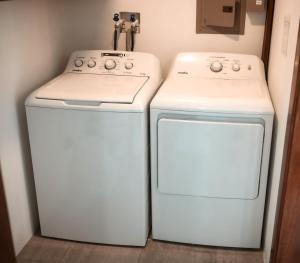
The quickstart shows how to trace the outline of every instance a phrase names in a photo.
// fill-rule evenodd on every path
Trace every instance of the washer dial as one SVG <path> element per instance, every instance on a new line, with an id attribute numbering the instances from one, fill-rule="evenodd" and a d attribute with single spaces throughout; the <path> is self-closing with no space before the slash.
<path id="1" fill-rule="evenodd" d="M 96 65 L 96 61 L 92 60 L 89 60 L 88 63 L 88 67 L 91 68 L 95 67 Z"/>
<path id="2" fill-rule="evenodd" d="M 133 68 L 133 66 L 134 66 L 132 62 L 127 62 L 129 61 L 125 62 L 125 69 L 129 70 Z"/>
<path id="3" fill-rule="evenodd" d="M 106 60 L 104 65 L 107 70 L 111 70 L 115 68 L 116 68 L 116 64 L 115 60 L 111 59 L 107 59 L 109 60 Z"/>
<path id="4" fill-rule="evenodd" d="M 83 60 L 81 59 L 75 59 L 74 64 L 76 67 L 81 67 L 83 64 Z"/>

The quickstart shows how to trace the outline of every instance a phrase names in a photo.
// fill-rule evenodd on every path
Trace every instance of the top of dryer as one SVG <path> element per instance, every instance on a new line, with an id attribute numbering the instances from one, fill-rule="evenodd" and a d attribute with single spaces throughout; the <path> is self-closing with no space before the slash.
<path id="1" fill-rule="evenodd" d="M 182 53 L 178 54 L 173 64 L 169 73 L 169 77 L 173 77 L 179 75 L 187 75 L 191 77 L 198 77 L 210 79 L 227 79 L 242 80 L 240 79 L 249 80 L 265 80 L 264 66 L 262 61 L 258 57 L 251 55 L 236 54 L 226 53 L 213 53 L 199 52 L 197 53 Z"/>
<path id="2" fill-rule="evenodd" d="M 176 57 L 166 80 L 151 103 L 151 108 L 175 110 L 198 111 L 230 113 L 260 113 L 273 114 L 273 109 L 265 79 L 265 75 L 263 62 L 257 56 L 225 53 L 208 53 L 200 52 L 198 53 L 181 53 Z"/>

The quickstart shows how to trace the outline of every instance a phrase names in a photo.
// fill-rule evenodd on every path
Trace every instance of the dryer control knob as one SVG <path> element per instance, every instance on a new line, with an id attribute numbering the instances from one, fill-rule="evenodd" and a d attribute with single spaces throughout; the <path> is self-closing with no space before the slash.
<path id="1" fill-rule="evenodd" d="M 116 68 L 116 63 L 113 59 L 109 59 L 107 60 L 106 60 L 104 65 L 107 70 L 111 70 L 115 68 Z"/>
<path id="2" fill-rule="evenodd" d="M 88 67 L 91 68 L 95 67 L 96 66 L 96 62 L 94 60 L 90 60 L 89 62 L 88 60 Z"/>
<path id="3" fill-rule="evenodd" d="M 81 67 L 83 64 L 83 60 L 81 59 L 75 59 L 74 64 L 76 67 Z"/>
<path id="4" fill-rule="evenodd" d="M 125 65 L 125 69 L 129 70 L 133 68 L 133 66 L 134 66 L 132 62 L 126 62 Z"/>
<path id="5" fill-rule="evenodd" d="M 211 71 L 215 72 L 219 72 L 222 71 L 223 67 L 222 63 L 218 61 L 216 61 L 212 63 L 210 67 Z"/>
<path id="6" fill-rule="evenodd" d="M 232 70 L 236 72 L 240 71 L 240 65 L 238 64 L 233 64 L 232 66 Z"/>

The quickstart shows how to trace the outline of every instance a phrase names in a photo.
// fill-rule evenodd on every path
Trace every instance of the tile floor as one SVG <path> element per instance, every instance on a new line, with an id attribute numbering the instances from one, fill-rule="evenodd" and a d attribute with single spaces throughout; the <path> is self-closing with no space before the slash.
<path id="1" fill-rule="evenodd" d="M 80 243 L 41 237 L 38 233 L 32 238 L 18 256 L 18 263 L 263 263 L 262 255 L 261 251 L 238 250 L 214 248 L 179 244 L 155 241 L 149 239 L 146 248 L 136 248 L 100 245 Z"/>

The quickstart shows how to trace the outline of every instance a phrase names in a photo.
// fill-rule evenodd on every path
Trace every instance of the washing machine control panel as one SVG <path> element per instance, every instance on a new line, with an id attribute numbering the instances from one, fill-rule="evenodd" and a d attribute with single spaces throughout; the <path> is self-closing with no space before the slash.
<path id="1" fill-rule="evenodd" d="M 68 65 L 66 69 L 67 72 L 71 72 L 93 74 L 104 74 L 117 75 L 150 76 L 156 73 L 159 66 L 158 61 L 154 56 L 149 54 L 143 53 L 112 51 L 99 51 L 78 51 L 73 53 L 71 57 Z"/>
<path id="2" fill-rule="evenodd" d="M 212 78 L 245 79 L 253 79 L 258 77 L 264 78 L 264 67 L 262 61 L 258 57 L 250 55 L 237 54 L 223 53 L 208 53 L 200 52 L 198 53 L 185 53 L 179 54 L 175 64 L 171 70 L 171 74 L 174 74 L 198 76 L 206 78 Z"/>

